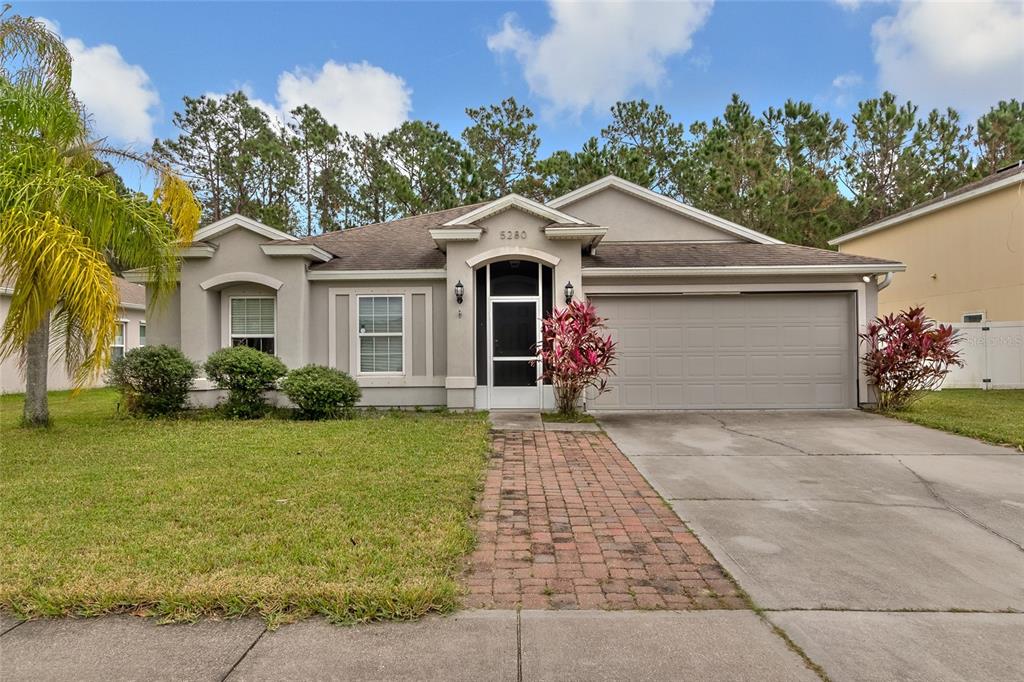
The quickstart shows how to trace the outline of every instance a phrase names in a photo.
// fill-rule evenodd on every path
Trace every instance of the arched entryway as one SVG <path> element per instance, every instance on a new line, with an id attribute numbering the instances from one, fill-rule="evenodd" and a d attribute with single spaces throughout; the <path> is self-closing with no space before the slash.
<path id="1" fill-rule="evenodd" d="M 533 363 L 536 345 L 540 342 L 541 318 L 551 310 L 553 302 L 553 267 L 533 260 L 511 259 L 495 261 L 481 266 L 476 271 L 477 306 L 475 311 L 476 327 L 476 362 L 479 405 L 484 401 L 489 409 L 541 409 L 545 403 L 545 387 L 541 381 L 542 367 Z"/>

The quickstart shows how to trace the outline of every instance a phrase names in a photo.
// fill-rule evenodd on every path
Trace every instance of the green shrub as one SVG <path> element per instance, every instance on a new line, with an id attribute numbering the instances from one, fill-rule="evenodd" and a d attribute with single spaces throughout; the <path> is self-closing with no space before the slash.
<path id="1" fill-rule="evenodd" d="M 153 417 L 173 414 L 183 409 L 186 405 L 189 390 L 197 373 L 197 366 L 179 350 L 165 345 L 138 347 L 129 351 L 121 358 L 114 361 L 109 369 L 108 382 L 120 392 L 125 409 L 132 414 Z"/>
<path id="2" fill-rule="evenodd" d="M 308 365 L 302 368 L 291 371 L 281 383 L 281 389 L 298 408 L 298 416 L 307 419 L 329 419 L 350 415 L 354 406 L 361 396 L 361 391 L 357 383 L 347 373 L 327 367 L 315 365 Z"/>
<path id="3" fill-rule="evenodd" d="M 262 417 L 267 411 L 268 405 L 264 396 L 264 391 L 275 388 L 275 382 L 288 371 L 286 367 L 277 357 L 246 346 L 235 346 L 219 350 L 210 355 L 204 366 L 206 376 L 219 387 L 228 390 L 228 397 L 222 407 L 227 415 L 238 418 L 247 419 Z"/>

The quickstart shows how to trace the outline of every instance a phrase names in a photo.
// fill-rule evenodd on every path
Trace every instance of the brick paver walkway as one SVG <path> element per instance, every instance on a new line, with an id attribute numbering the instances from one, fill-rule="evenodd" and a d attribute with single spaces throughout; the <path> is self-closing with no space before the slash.
<path id="1" fill-rule="evenodd" d="M 493 451 L 480 508 L 477 548 L 471 556 L 466 579 L 469 593 L 465 605 L 473 607 L 575 608 L 650 609 L 741 608 L 746 606 L 712 557 L 604 433 L 526 431 L 493 434 Z"/>

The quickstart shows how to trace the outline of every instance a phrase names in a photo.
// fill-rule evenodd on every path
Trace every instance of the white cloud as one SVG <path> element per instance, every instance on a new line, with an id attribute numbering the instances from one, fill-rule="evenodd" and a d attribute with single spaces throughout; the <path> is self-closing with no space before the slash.
<path id="1" fill-rule="evenodd" d="M 886 2 L 890 2 L 893 0 L 833 0 L 837 4 L 843 9 L 850 12 L 855 12 L 861 8 L 864 4 L 880 4 Z"/>
<path id="2" fill-rule="evenodd" d="M 319 71 L 311 73 L 298 69 L 280 74 L 277 86 L 277 101 L 282 112 L 286 113 L 302 104 L 308 104 L 319 109 L 326 119 L 345 131 L 360 133 L 381 133 L 389 131 L 408 119 L 411 108 L 411 90 L 402 78 L 379 67 L 366 63 L 339 64 L 329 59 Z"/>
<path id="3" fill-rule="evenodd" d="M 835 77 L 832 82 L 833 87 L 840 90 L 847 90 L 863 84 L 863 79 L 857 72 L 846 72 Z"/>
<path id="4" fill-rule="evenodd" d="M 827 96 L 836 106 L 844 108 L 850 103 L 855 92 L 864 82 L 863 77 L 858 73 L 851 71 L 837 75 L 832 81 L 830 93 Z"/>
<path id="5" fill-rule="evenodd" d="M 249 102 L 273 119 L 283 122 L 289 119 L 292 110 L 303 104 L 314 106 L 324 115 L 325 119 L 347 132 L 381 134 L 389 131 L 408 120 L 411 109 L 411 90 L 402 78 L 365 62 L 344 65 L 328 60 L 320 70 L 313 72 L 297 68 L 280 74 L 278 78 L 275 103 L 256 97 L 250 84 L 243 84 L 239 89 L 249 98 Z M 207 97 L 222 98 L 223 93 L 207 92 Z"/>
<path id="6" fill-rule="evenodd" d="M 710 0 L 679 0 L 672 2 L 580 2 L 572 0 L 548 0 L 553 24 L 549 32 L 541 36 L 535 36 L 520 26 L 513 14 L 505 15 L 500 31 L 489 36 L 487 42 L 489 49 L 498 54 L 511 53 L 522 66 L 525 79 L 533 92 L 548 100 L 556 110 L 578 113 L 589 107 L 600 108 L 626 97 L 638 86 L 655 88 L 665 79 L 665 62 L 669 57 L 687 52 L 692 47 L 692 36 L 706 21 L 713 5 Z"/>
<path id="7" fill-rule="evenodd" d="M 97 135 L 124 143 L 143 143 L 148 145 L 153 139 L 153 126 L 160 102 L 159 94 L 145 70 L 140 66 L 127 63 L 116 46 L 109 44 L 88 46 L 80 39 L 72 37 L 63 39 L 73 58 L 72 89 L 92 117 L 93 127 Z M 59 34 L 59 24 L 41 17 L 41 21 L 51 30 Z"/>
<path id="8" fill-rule="evenodd" d="M 872 27 L 879 85 L 925 108 L 952 106 L 971 117 L 983 112 L 999 100 L 1024 95 L 1024 4 L 1013 2 L 912 2 L 904 1 L 895 15 L 879 19 Z"/>

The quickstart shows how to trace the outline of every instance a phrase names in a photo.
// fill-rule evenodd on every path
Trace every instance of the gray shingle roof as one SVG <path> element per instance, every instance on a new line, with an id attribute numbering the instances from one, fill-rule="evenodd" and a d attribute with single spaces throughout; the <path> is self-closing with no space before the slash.
<path id="1" fill-rule="evenodd" d="M 433 269 L 445 267 L 445 254 L 438 249 L 428 231 L 478 208 L 481 204 L 474 204 L 410 217 L 389 222 L 373 224 L 291 241 L 280 240 L 271 243 L 287 244 L 312 243 L 336 257 L 330 261 L 316 266 L 310 270 L 384 270 Z"/>
<path id="2" fill-rule="evenodd" d="M 893 265 L 897 262 L 843 253 L 810 247 L 785 244 L 761 244 L 738 242 L 691 242 L 687 243 L 647 242 L 605 242 L 598 247 L 596 254 L 583 256 L 583 268 L 699 267 L 852 265 L 867 264 Z"/>
<path id="3" fill-rule="evenodd" d="M 268 242 L 278 244 L 314 244 L 334 256 L 333 260 L 310 267 L 314 271 L 444 269 L 446 261 L 445 254 L 439 250 L 430 235 L 430 231 L 474 210 L 484 204 L 474 204 L 387 222 L 368 225 L 291 241 L 280 240 Z M 746 243 L 604 242 L 594 255 L 583 256 L 583 268 L 767 266 L 867 264 L 892 265 L 896 262 L 802 246 Z"/>

